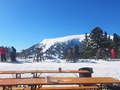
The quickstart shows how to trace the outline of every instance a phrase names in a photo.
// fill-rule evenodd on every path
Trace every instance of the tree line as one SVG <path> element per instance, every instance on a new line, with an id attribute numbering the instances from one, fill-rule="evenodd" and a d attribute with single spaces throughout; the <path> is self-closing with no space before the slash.
<path id="1" fill-rule="evenodd" d="M 108 33 L 103 31 L 100 27 L 96 27 L 88 34 L 86 33 L 85 35 L 85 39 L 81 42 L 77 39 L 71 40 L 67 42 L 69 43 L 63 43 L 65 42 L 60 43 L 56 43 L 47 50 L 44 52 L 43 53 L 44 46 L 38 48 L 34 48 L 36 47 L 34 46 L 29 49 L 23 50 L 20 54 L 19 56 L 26 58 L 30 57 L 34 52 L 34 61 L 38 61 L 36 62 L 42 61 L 48 59 L 54 59 L 54 57 L 56 57 L 62 59 L 66 59 L 67 62 L 76 62 L 80 59 L 106 59 L 111 58 L 111 52 L 110 54 L 111 49 L 114 49 L 115 53 L 115 58 L 120 58 L 120 36 L 116 33 L 115 33 L 112 35 L 108 34 Z M 75 43 L 76 42 L 78 43 Z"/>
<path id="2" fill-rule="evenodd" d="M 85 38 L 82 42 L 82 46 L 78 46 L 77 44 L 74 48 L 69 48 L 67 51 L 65 58 L 73 62 L 75 62 L 79 59 L 106 59 L 111 58 L 111 49 L 114 49 L 115 51 L 115 58 L 120 58 L 120 36 L 116 33 L 112 34 L 114 35 L 109 35 L 108 33 L 103 31 L 100 27 L 96 27 L 89 33 L 91 34 L 87 34 L 86 32 L 85 37 Z"/>

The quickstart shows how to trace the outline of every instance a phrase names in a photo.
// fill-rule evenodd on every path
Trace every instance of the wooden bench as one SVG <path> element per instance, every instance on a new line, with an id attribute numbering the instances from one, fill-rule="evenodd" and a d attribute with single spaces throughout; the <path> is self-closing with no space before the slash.
<path id="1" fill-rule="evenodd" d="M 79 87 L 75 86 L 77 87 L 73 86 L 75 87 L 43 87 L 35 89 L 33 87 L 33 90 L 92 90 L 90 89 L 95 90 L 99 90 L 101 88 L 97 86 L 83 86 Z M 26 88 L 23 90 L 31 90 L 31 88 Z"/>
<path id="2" fill-rule="evenodd" d="M 0 80 L 0 86 L 4 88 L 2 89 L 5 90 L 5 88 L 9 86 L 9 87 L 13 88 L 14 86 L 25 85 L 30 86 L 31 88 L 31 90 L 33 90 L 34 87 L 36 87 L 36 89 L 41 85 L 82 85 L 85 87 L 80 86 L 82 87 L 76 87 L 75 86 L 76 90 L 78 90 L 76 89 L 81 90 L 82 88 L 87 88 L 85 89 L 88 90 L 90 89 L 86 89 L 88 88 L 93 88 L 93 87 L 97 88 L 97 86 L 89 86 L 89 85 L 96 84 L 94 85 L 98 85 L 100 86 L 106 84 L 120 84 L 120 81 L 115 79 L 111 77 L 94 77 L 90 78 L 86 77 L 88 78 L 84 78 L 68 77 L 51 77 L 47 78 L 45 77 L 41 77 L 39 78 L 17 78 L 19 79 L 13 78 L 8 78 L 10 79 L 6 78 L 8 79 L 2 78 Z M 57 90 L 57 89 L 59 90 L 59 88 L 55 87 L 51 87 L 51 89 Z M 43 87 L 39 88 L 42 90 L 42 89 L 45 90 L 45 88 Z M 61 90 L 63 89 L 64 90 L 65 87 L 61 87 Z M 88 86 L 89 87 L 87 87 L 83 85 L 88 85 Z M 48 90 L 50 89 L 49 87 Z M 47 86 L 46 89 L 47 90 Z M 68 86 L 67 88 L 69 88 Z"/>
<path id="3" fill-rule="evenodd" d="M 72 87 L 44 87 L 36 88 L 32 88 L 32 90 L 100 90 L 101 88 L 101 87 L 95 86 L 83 86 L 79 87 L 75 86 L 70 86 Z M 31 88 L 27 88 L 17 87 L 13 87 L 12 90 L 31 90 Z M 104 88 L 105 90 L 105 87 L 103 87 L 102 86 L 102 90 Z M 0 90 L 3 90 L 3 88 L 0 88 Z M 11 90 L 9 89 L 5 88 L 7 89 L 4 90 Z"/>
<path id="4" fill-rule="evenodd" d="M 25 71 L 0 71 L 0 74 L 15 74 L 17 76 L 14 78 L 21 78 L 21 74 L 29 73 L 33 74 L 33 77 L 38 77 L 39 72 L 40 74 L 43 73 L 91 73 L 89 71 L 85 70 L 27 70 Z"/>
<path id="5" fill-rule="evenodd" d="M 120 84 L 120 81 L 115 79 L 111 77 L 96 77 L 88 78 L 90 77 L 85 78 L 81 77 L 83 78 L 71 77 L 51 77 L 50 76 L 48 81 L 47 79 L 49 78 L 43 77 L 39 77 L 41 78 L 17 78 L 19 79 L 13 78 L 0 78 L 0 86 L 8 86 L 23 85 L 72 85 L 87 84 L 111 84 L 116 83 Z"/>

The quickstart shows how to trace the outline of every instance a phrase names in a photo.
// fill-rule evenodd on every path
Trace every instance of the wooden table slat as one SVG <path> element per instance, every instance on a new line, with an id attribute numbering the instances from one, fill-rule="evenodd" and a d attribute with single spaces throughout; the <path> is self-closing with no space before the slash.
<path id="1" fill-rule="evenodd" d="M 24 71 L 0 71 L 0 74 L 18 74 L 31 73 L 91 73 L 89 71 L 85 70 L 78 70 L 80 71 L 76 70 L 61 70 L 63 71 L 55 70 L 28 70 Z"/>

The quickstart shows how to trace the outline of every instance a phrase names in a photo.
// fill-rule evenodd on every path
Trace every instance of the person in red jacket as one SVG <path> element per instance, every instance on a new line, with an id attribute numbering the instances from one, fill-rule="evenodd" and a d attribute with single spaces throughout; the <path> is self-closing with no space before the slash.
<path id="1" fill-rule="evenodd" d="M 112 60 L 113 59 L 115 58 L 115 53 L 114 49 L 111 49 Z"/>
<path id="2" fill-rule="evenodd" d="M 0 49 L 1 61 L 4 62 L 6 61 L 6 51 L 4 47 L 0 47 Z"/>

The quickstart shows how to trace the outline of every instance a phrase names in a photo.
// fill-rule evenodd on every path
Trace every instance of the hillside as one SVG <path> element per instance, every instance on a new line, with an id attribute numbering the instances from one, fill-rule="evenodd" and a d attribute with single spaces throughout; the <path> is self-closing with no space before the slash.
<path id="1" fill-rule="evenodd" d="M 24 57 L 23 55 L 26 55 L 26 57 L 32 57 L 35 56 L 36 51 L 37 53 L 38 47 L 40 50 L 38 51 L 42 52 L 42 57 L 45 58 L 63 58 L 64 51 L 68 48 L 70 47 L 74 47 L 76 45 L 80 46 L 81 45 L 81 41 L 84 40 L 85 36 L 86 35 L 82 34 L 80 35 L 74 35 L 62 37 L 49 39 L 45 39 L 41 41 L 42 42 L 36 44 L 25 50 L 21 53 L 21 56 Z"/>

